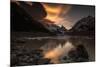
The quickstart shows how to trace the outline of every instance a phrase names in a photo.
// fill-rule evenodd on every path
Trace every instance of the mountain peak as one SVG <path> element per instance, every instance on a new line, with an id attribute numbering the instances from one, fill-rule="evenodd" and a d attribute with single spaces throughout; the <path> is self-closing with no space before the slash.
<path id="1" fill-rule="evenodd" d="M 70 31 L 74 31 L 78 32 L 85 31 L 95 31 L 95 18 L 91 16 L 86 16 L 88 17 L 85 17 L 81 19 L 77 22 L 76 23 L 72 28 Z"/>

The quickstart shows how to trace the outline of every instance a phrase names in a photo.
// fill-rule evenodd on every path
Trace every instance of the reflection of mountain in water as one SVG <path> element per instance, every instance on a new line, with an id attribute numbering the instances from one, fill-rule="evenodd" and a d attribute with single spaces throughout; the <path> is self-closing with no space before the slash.
<path id="1" fill-rule="evenodd" d="M 52 62 L 56 63 L 71 62 L 76 62 L 89 61 L 93 61 L 94 59 L 94 53 L 93 55 L 94 51 L 93 48 L 94 50 L 94 46 L 93 43 L 94 45 L 93 41 L 91 44 L 91 41 L 93 40 L 84 38 L 80 38 L 74 37 L 76 38 L 71 37 L 73 38 L 63 39 L 51 40 L 47 41 L 47 42 L 45 45 L 40 48 L 44 50 L 45 58 L 51 58 L 52 60 Z M 93 51 L 89 51 L 92 50 L 93 50 Z M 89 53 L 89 57 L 88 55 Z"/>

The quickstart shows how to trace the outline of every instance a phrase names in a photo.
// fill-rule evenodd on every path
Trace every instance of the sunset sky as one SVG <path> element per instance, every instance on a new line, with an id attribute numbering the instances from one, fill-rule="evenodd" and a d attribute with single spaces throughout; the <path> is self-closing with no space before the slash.
<path id="1" fill-rule="evenodd" d="M 60 25 L 62 25 L 66 27 L 66 29 L 70 29 L 77 21 L 84 17 L 86 17 L 90 15 L 91 16 L 95 16 L 95 7 L 94 6 L 86 5 L 79 5 L 65 4 L 57 4 L 51 3 L 53 4 L 49 3 L 42 3 L 45 8 L 46 12 L 47 10 L 47 15 L 46 19 L 49 19 L 55 22 L 55 24 Z"/>
<path id="2" fill-rule="evenodd" d="M 45 11 L 47 13 L 46 17 L 43 19 L 49 19 L 47 20 L 53 21 L 53 23 L 59 26 L 63 26 L 62 25 L 67 29 L 71 29 L 76 22 L 85 17 L 89 16 L 93 16 L 94 18 L 95 14 L 95 6 L 87 5 L 82 5 L 68 4 L 53 3 L 47 3 L 39 2 L 41 3 L 35 2 L 31 3 L 33 2 L 25 2 L 28 4 L 34 8 L 32 8 L 28 9 L 30 8 L 25 9 L 30 11 L 27 11 L 29 14 L 35 18 L 38 18 L 38 20 L 40 16 L 40 19 L 42 15 L 44 18 L 45 14 Z M 41 9 L 43 9 L 41 5 L 42 4 L 44 8 L 44 10 Z M 27 7 L 23 4 L 22 2 L 23 6 L 23 7 Z M 32 5 L 33 3 L 33 7 Z M 30 10 L 31 9 L 33 10 Z"/>

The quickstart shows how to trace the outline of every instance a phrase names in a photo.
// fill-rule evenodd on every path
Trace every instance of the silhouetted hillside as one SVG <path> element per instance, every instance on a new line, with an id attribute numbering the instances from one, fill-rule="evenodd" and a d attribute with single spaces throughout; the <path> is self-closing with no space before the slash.
<path id="1" fill-rule="evenodd" d="M 44 32 L 52 34 L 64 34 L 65 30 L 65 28 L 63 26 L 61 27 L 58 26 L 54 24 L 53 24 L 49 22 L 53 22 L 52 21 L 44 19 L 44 18 L 47 14 L 43 6 L 41 5 L 43 4 L 37 3 L 32 3 L 32 6 L 31 6 L 25 2 L 18 1 L 19 5 L 17 3 L 13 2 L 11 4 L 11 31 L 14 32 L 12 31 L 19 32 Z"/>
<path id="2" fill-rule="evenodd" d="M 21 3 L 24 3 L 24 2 L 19 2 L 21 5 L 18 5 L 17 3 L 14 2 L 13 3 L 11 3 L 11 31 L 19 31 L 20 32 L 20 31 L 26 31 L 29 32 L 29 31 L 37 31 L 38 29 L 39 31 L 46 31 L 46 29 L 45 28 L 43 28 L 43 26 L 41 25 L 41 23 L 39 23 L 39 22 L 33 19 L 33 17 L 30 14 L 28 14 L 28 12 L 25 11 L 24 8 L 23 8 Z M 37 18 L 40 18 L 40 16 L 41 16 L 41 18 L 46 16 L 45 14 L 47 13 L 44 10 L 42 6 L 40 3 L 36 3 L 34 4 L 34 10 L 32 8 L 33 12 L 37 12 L 38 10 L 42 10 L 41 11 L 37 13 Z M 38 9 L 36 7 L 41 6 L 41 8 L 39 8 Z M 27 11 L 29 8 L 28 9 L 26 8 Z M 30 8 L 31 8 L 31 5 Z M 39 16 L 39 15 L 41 15 Z M 27 4 L 26 4 L 27 5 Z M 36 10 L 37 10 L 37 11 Z M 34 13 L 35 14 L 35 13 Z M 33 16 L 34 16 L 34 15 Z M 35 16 L 36 17 L 36 16 Z M 39 17 L 38 16 L 39 16 Z M 37 27 L 38 26 L 38 27 Z"/>
<path id="3" fill-rule="evenodd" d="M 74 31 L 79 32 L 86 31 L 84 32 L 89 31 L 95 31 L 95 18 L 91 16 L 90 16 L 83 18 L 76 23 L 70 31 Z"/>

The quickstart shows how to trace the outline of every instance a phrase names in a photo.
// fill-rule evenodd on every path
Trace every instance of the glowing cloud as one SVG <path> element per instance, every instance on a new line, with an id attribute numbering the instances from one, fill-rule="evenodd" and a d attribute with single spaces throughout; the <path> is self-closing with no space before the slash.
<path id="1" fill-rule="evenodd" d="M 66 27 L 67 29 L 67 26 L 71 24 L 70 23 L 67 19 L 66 21 L 66 16 L 68 13 L 71 7 L 70 5 L 66 5 L 54 4 L 47 4 L 43 3 L 43 5 L 47 13 L 47 16 L 44 18 L 50 20 L 54 22 L 54 24 L 58 25 L 62 25 Z M 68 25 L 66 24 L 68 23 Z M 70 28 L 69 27 L 69 29 L 70 29 Z"/>

